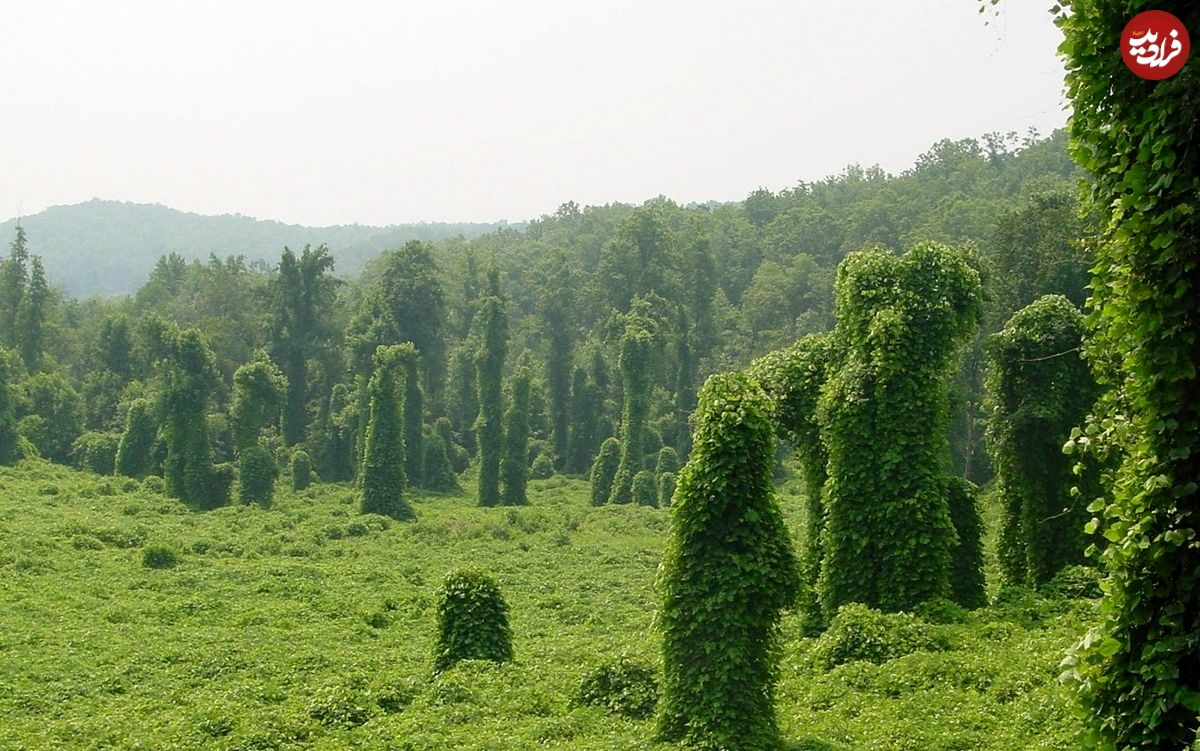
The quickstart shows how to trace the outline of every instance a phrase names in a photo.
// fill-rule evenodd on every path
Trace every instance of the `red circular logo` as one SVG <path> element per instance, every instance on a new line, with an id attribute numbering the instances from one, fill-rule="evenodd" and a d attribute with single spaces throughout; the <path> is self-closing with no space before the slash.
<path id="1" fill-rule="evenodd" d="M 1190 40 L 1187 30 L 1177 17 L 1165 11 L 1151 10 L 1137 14 L 1129 21 L 1121 36 L 1121 55 L 1127 67 L 1138 76 L 1150 80 L 1161 80 L 1177 74 L 1186 61 L 1190 50 Z"/>

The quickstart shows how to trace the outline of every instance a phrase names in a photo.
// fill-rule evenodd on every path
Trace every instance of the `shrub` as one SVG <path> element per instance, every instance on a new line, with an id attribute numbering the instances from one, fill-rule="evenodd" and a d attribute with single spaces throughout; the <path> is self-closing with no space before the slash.
<path id="1" fill-rule="evenodd" d="M 530 471 L 530 477 L 534 479 L 547 479 L 553 476 L 554 472 L 554 467 L 553 460 L 550 455 L 543 453 L 538 456 L 534 461 Z"/>
<path id="2" fill-rule="evenodd" d="M 263 506 L 270 506 L 273 500 L 274 484 L 278 471 L 271 453 L 258 442 L 243 449 L 239 461 L 240 500 L 243 504 L 256 503 Z"/>
<path id="3" fill-rule="evenodd" d="M 298 447 L 293 451 L 291 461 L 291 473 L 293 490 L 300 491 L 307 489 L 312 483 L 314 478 L 313 465 L 311 458 L 306 450 L 302 447 Z"/>
<path id="4" fill-rule="evenodd" d="M 634 478 L 631 494 L 633 503 L 643 506 L 658 507 L 658 490 L 654 472 L 644 470 L 637 473 Z"/>
<path id="5" fill-rule="evenodd" d="M 72 459 L 77 466 L 101 475 L 108 475 L 113 474 L 120 437 L 118 434 L 89 431 L 80 436 L 73 444 L 71 450 Z"/>
<path id="6" fill-rule="evenodd" d="M 478 659 L 505 662 L 513 658 L 511 635 L 508 619 L 508 607 L 495 580 L 479 570 L 467 569 L 451 573 L 439 588 L 437 611 L 438 639 L 435 652 L 434 673 L 444 671 L 461 660 Z"/>
<path id="7" fill-rule="evenodd" d="M 620 445 L 616 439 L 610 437 L 603 442 L 592 466 L 590 478 L 591 484 L 591 503 L 595 506 L 602 505 L 608 502 L 609 497 L 620 459 Z"/>
<path id="8" fill-rule="evenodd" d="M 142 477 L 149 472 L 153 463 L 152 457 L 158 429 L 150 410 L 150 403 L 144 399 L 135 399 L 130 405 L 126 418 L 125 429 L 121 436 L 116 457 L 116 473 L 132 477 Z"/>
<path id="9" fill-rule="evenodd" d="M 167 546 L 161 545 L 152 545 L 143 549 L 142 558 L 142 565 L 147 568 L 156 569 L 165 569 L 175 567 L 179 562 L 179 557 L 175 550 Z"/>
<path id="10" fill-rule="evenodd" d="M 657 485 L 659 505 L 663 507 L 670 507 L 676 486 L 676 475 L 671 472 L 665 472 L 659 475 Z"/>
<path id="11" fill-rule="evenodd" d="M 676 473 L 679 469 L 679 462 L 678 455 L 675 449 L 670 446 L 664 446 L 658 451 L 655 467 L 656 474 L 671 473 Z"/>
<path id="12" fill-rule="evenodd" d="M 853 661 L 864 661 L 879 664 L 913 652 L 933 650 L 937 647 L 927 628 L 916 616 L 908 613 L 884 613 L 858 603 L 850 603 L 840 607 L 825 633 L 820 636 L 813 652 L 814 662 L 827 669 Z"/>
<path id="13" fill-rule="evenodd" d="M 658 683 L 655 669 L 649 665 L 624 656 L 614 661 L 606 662 L 586 673 L 581 681 L 576 700 L 581 704 L 602 707 L 609 714 L 616 714 L 632 718 L 645 718 L 652 714 L 656 706 L 658 697 Z"/>
<path id="14" fill-rule="evenodd" d="M 142 481 L 141 486 L 144 491 L 155 494 L 164 494 L 166 490 L 165 481 L 162 477 L 155 475 L 146 476 Z"/>
<path id="15" fill-rule="evenodd" d="M 423 466 L 425 485 L 428 489 L 437 492 L 458 492 L 460 488 L 457 477 L 447 452 L 447 447 L 441 436 L 435 433 L 430 433 L 425 439 L 425 458 Z"/>

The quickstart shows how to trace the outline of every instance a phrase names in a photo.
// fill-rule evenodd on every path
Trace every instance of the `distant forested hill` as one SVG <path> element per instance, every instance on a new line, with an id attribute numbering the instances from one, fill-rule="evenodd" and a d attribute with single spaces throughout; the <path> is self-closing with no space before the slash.
<path id="1" fill-rule="evenodd" d="M 471 238 L 507 225 L 503 224 L 427 223 L 381 227 L 354 225 L 311 227 L 259 220 L 241 215 L 204 216 L 155 205 L 93 199 L 76 205 L 56 206 L 20 219 L 30 238 L 30 251 L 42 257 L 51 282 L 74 296 L 132 293 L 145 283 L 160 256 L 174 252 L 188 258 L 206 259 L 210 254 L 244 256 L 250 262 L 261 260 L 275 265 L 284 246 L 300 249 L 307 245 L 328 244 L 335 258 L 339 276 L 357 276 L 369 259 L 386 249 L 399 247 L 409 240 L 434 241 L 458 235 Z M 12 238 L 15 218 L 0 224 L 0 237 Z"/>

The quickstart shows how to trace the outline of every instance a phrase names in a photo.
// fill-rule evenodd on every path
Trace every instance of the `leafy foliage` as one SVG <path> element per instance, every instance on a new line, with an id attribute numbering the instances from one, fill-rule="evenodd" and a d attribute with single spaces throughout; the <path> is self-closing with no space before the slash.
<path id="1" fill-rule="evenodd" d="M 501 471 L 502 490 L 501 500 L 504 505 L 524 505 L 528 502 L 526 492 L 528 477 L 528 463 L 530 380 L 530 375 L 527 369 L 521 367 L 511 380 L 511 403 L 505 415 L 504 428 L 504 454 L 502 458 Z"/>
<path id="2" fill-rule="evenodd" d="M 240 500 L 245 504 L 255 503 L 262 506 L 270 506 L 274 497 L 274 484 L 278 474 L 278 470 L 271 452 L 259 442 L 243 448 L 239 457 L 238 471 Z"/>
<path id="3" fill-rule="evenodd" d="M 402 520 L 412 519 L 415 514 L 405 497 L 407 482 L 405 474 L 405 449 L 403 441 L 401 396 L 407 361 L 417 356 L 411 344 L 382 346 L 374 356 L 375 370 L 370 382 L 369 416 L 367 422 L 365 448 L 360 472 L 361 482 L 361 501 L 360 510 L 364 513 L 375 513 Z"/>
<path id="4" fill-rule="evenodd" d="M 590 473 L 591 501 L 592 505 L 602 505 L 608 502 L 620 459 L 620 445 L 617 439 L 610 437 L 603 442 L 592 466 Z"/>
<path id="5" fill-rule="evenodd" d="M 956 540 L 941 474 L 948 458 L 948 387 L 956 352 L 980 322 L 981 292 L 979 276 L 959 250 L 924 242 L 900 257 L 878 250 L 852 254 L 840 265 L 836 289 L 838 317 L 835 332 L 845 350 L 844 358 L 821 390 L 817 413 L 822 439 L 828 448 L 828 480 L 825 488 L 824 553 L 818 593 L 824 613 L 831 617 L 842 604 L 857 602 L 888 611 L 906 610 L 949 591 L 948 571 Z"/>
<path id="6" fill-rule="evenodd" d="M 313 483 L 315 476 L 312 460 L 306 449 L 302 446 L 298 446 L 293 449 L 291 459 L 291 477 L 293 490 L 302 491 L 306 489 Z"/>
<path id="7" fill-rule="evenodd" d="M 81 435 L 72 445 L 71 454 L 73 461 L 76 465 L 101 475 L 110 475 L 114 473 L 116 457 L 119 445 L 120 435 L 115 433 L 88 431 Z"/>
<path id="8" fill-rule="evenodd" d="M 814 660 L 826 669 L 857 660 L 879 664 L 917 651 L 934 649 L 936 645 L 927 628 L 917 617 L 909 613 L 884 613 L 858 603 L 850 603 L 839 608 L 828 628 L 819 638 L 814 653 Z"/>
<path id="9" fill-rule="evenodd" d="M 17 427 L 14 406 L 14 389 L 11 382 L 13 371 L 11 363 L 14 358 L 7 349 L 0 347 L 0 465 L 12 464 L 19 459 L 18 443 L 20 436 Z"/>
<path id="10" fill-rule="evenodd" d="M 1074 429 L 1082 425 L 1098 393 L 1090 368 L 1080 352 L 1084 331 L 1083 316 L 1065 297 L 1045 296 L 1016 313 L 999 333 L 989 340 L 986 396 L 990 414 L 988 429 L 989 444 L 1005 509 L 1000 541 L 1000 559 L 1005 575 L 1014 583 L 1040 585 L 1049 581 L 1063 566 L 1082 563 L 1086 540 L 1083 529 L 1087 520 L 1086 501 L 1096 490 L 1086 486 L 1084 494 L 1071 489 L 1081 481 L 1072 472 L 1072 460 L 1061 451 Z"/>
<path id="11" fill-rule="evenodd" d="M 577 699 L 581 704 L 603 707 L 607 713 L 642 719 L 653 714 L 658 700 L 658 683 L 655 669 L 650 665 L 623 655 L 616 660 L 604 663 L 587 672 L 580 683 Z"/>
<path id="12" fill-rule="evenodd" d="M 164 471 L 167 493 L 202 508 L 214 508 L 227 503 L 231 474 L 228 470 L 217 470 L 213 465 L 206 418 L 209 395 L 217 379 L 213 355 L 199 331 L 193 329 L 171 335 L 165 343 L 167 351 L 163 366 L 160 408 L 164 416 L 162 432 L 166 448 Z"/>
<path id="13" fill-rule="evenodd" d="M 644 434 L 649 407 L 651 385 L 651 358 L 655 343 L 650 322 L 636 312 L 627 316 L 624 334 L 621 339 L 620 364 L 624 398 L 621 426 L 620 449 L 620 459 L 609 496 L 609 503 L 631 503 L 634 477 L 641 467 L 645 449 Z"/>
<path id="14" fill-rule="evenodd" d="M 672 499 L 676 488 L 677 480 L 676 474 L 672 472 L 664 472 L 658 476 L 657 482 L 658 498 L 659 506 L 668 507 L 672 504 Z"/>
<path id="15" fill-rule="evenodd" d="M 700 392 L 691 456 L 681 473 L 673 507 L 671 531 L 660 574 L 663 602 L 659 620 L 663 636 L 663 700 L 658 723 L 660 737 L 706 748 L 774 749 L 779 743 L 773 703 L 777 655 L 775 641 L 781 611 L 792 604 L 799 584 L 795 559 L 771 481 L 774 459 L 770 403 L 763 391 L 745 375 L 712 376 Z"/>
<path id="16" fill-rule="evenodd" d="M 454 572 L 447 576 L 438 591 L 437 617 L 438 637 L 434 663 L 434 673 L 446 670 L 459 661 L 475 659 L 505 662 L 513 659 L 512 636 L 508 620 L 508 607 L 495 580 L 487 574 L 475 569 L 465 569 Z"/>
<path id="17" fill-rule="evenodd" d="M 778 433 L 792 444 L 800 461 L 806 505 L 799 570 L 801 579 L 797 607 L 804 616 L 806 633 L 816 635 L 824 625 L 824 617 L 818 600 L 817 591 L 823 553 L 822 530 L 824 526 L 825 511 L 822 499 L 827 478 L 828 451 L 822 438 L 817 417 L 818 399 L 832 369 L 836 366 L 840 355 L 835 338 L 828 335 L 809 334 L 787 348 L 770 353 L 751 364 L 749 372 L 772 399 L 774 420 Z"/>
<path id="18" fill-rule="evenodd" d="M 947 477 L 945 481 L 948 506 L 958 543 L 953 548 L 949 570 L 950 599 L 964 608 L 973 609 L 984 606 L 987 602 L 982 539 L 983 535 L 983 523 L 978 506 L 978 488 L 968 480 L 958 477 Z"/>
<path id="19" fill-rule="evenodd" d="M 631 491 L 632 502 L 637 505 L 651 507 L 657 507 L 659 503 L 659 493 L 655 474 L 647 470 L 642 470 L 635 475 Z"/>
<path id="20" fill-rule="evenodd" d="M 477 376 L 480 411 L 474 427 L 479 446 L 480 462 L 478 478 L 478 503 L 484 506 L 495 506 L 501 502 L 499 484 L 503 434 L 502 416 L 503 408 L 502 377 L 508 337 L 508 324 L 504 301 L 500 294 L 499 273 L 494 270 L 489 273 L 490 294 L 482 301 L 480 312 L 482 318 L 483 340 L 477 356 Z"/>
<path id="21" fill-rule="evenodd" d="M 139 478 L 143 477 L 151 471 L 153 464 L 153 452 L 158 430 L 149 402 L 144 399 L 136 399 L 130 404 L 126 417 L 125 428 L 121 435 L 117 453 L 115 469 L 118 474 Z"/>
<path id="22" fill-rule="evenodd" d="M 424 466 L 426 487 L 431 490 L 439 492 L 457 492 L 461 489 L 449 456 L 445 440 L 439 435 L 435 433 L 425 437 L 425 457 Z"/>
<path id="23" fill-rule="evenodd" d="M 1145 6 L 1132 0 L 1070 0 L 1057 21 L 1065 37 L 1060 49 L 1067 66 L 1067 92 L 1074 109 L 1070 124 L 1071 155 L 1092 176 L 1091 203 L 1102 218 L 1093 278 L 1090 354 L 1108 391 L 1097 407 L 1088 440 L 1122 456 L 1107 498 L 1092 505 L 1097 517 L 1089 526 L 1103 535 L 1097 542 L 1107 574 L 1100 627 L 1083 641 L 1079 662 L 1070 669 L 1080 678 L 1090 729 L 1086 744 L 1101 749 L 1156 749 L 1186 746 L 1194 742 L 1200 692 L 1200 551 L 1195 544 L 1200 521 L 1200 472 L 1200 387 L 1196 359 L 1200 303 L 1196 276 L 1200 221 L 1194 202 L 1200 173 L 1200 136 L 1194 124 L 1200 72 L 1194 60 L 1173 77 L 1152 83 L 1125 70 L 1118 45 L 1126 22 Z M 1189 30 L 1200 28 L 1200 8 L 1193 3 L 1167 4 Z"/>

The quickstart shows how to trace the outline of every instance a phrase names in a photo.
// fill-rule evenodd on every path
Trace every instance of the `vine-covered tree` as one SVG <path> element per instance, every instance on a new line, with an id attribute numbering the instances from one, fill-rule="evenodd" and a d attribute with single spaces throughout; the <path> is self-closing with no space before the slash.
<path id="1" fill-rule="evenodd" d="M 501 458 L 503 450 L 503 405 L 502 382 L 508 337 L 508 326 L 504 300 L 500 295 L 499 272 L 493 268 L 489 273 L 489 293 L 482 302 L 478 315 L 482 320 L 483 336 L 477 362 L 479 401 L 480 409 L 475 428 L 479 449 L 478 504 L 484 506 L 495 506 L 501 502 L 499 483 Z"/>
<path id="2" fill-rule="evenodd" d="M 235 449 L 241 451 L 258 442 L 263 429 L 278 424 L 289 387 L 289 383 L 283 373 L 261 350 L 254 359 L 238 368 L 234 373 L 232 402 L 230 410 L 230 417 Z"/>
<path id="3" fill-rule="evenodd" d="M 650 322 L 634 312 L 627 317 L 625 330 L 621 339 L 619 361 L 622 377 L 624 404 L 622 416 L 620 441 L 621 451 L 620 460 L 608 502 L 621 504 L 630 503 L 634 476 L 641 469 L 645 446 L 644 432 L 648 413 L 652 386 L 651 359 L 654 347 L 654 336 L 650 329 Z"/>
<path id="4" fill-rule="evenodd" d="M 572 378 L 568 456 L 566 467 L 568 473 L 582 474 L 588 470 L 597 444 L 598 419 L 602 408 L 602 396 L 583 367 L 579 366 L 575 368 Z"/>
<path id="5" fill-rule="evenodd" d="M 424 469 L 425 452 L 424 441 L 424 420 L 425 412 L 424 391 L 421 386 L 419 367 L 421 357 L 419 353 L 417 357 L 407 359 L 406 364 L 403 414 L 404 422 L 405 469 L 408 482 L 415 487 L 427 487 Z"/>
<path id="6" fill-rule="evenodd" d="M 459 437 L 460 443 L 472 456 L 477 448 L 474 431 L 474 424 L 479 414 L 479 391 L 477 379 L 477 357 L 478 343 L 473 339 L 467 339 L 456 349 L 452 358 L 451 377 L 452 402 L 449 411 L 452 426 Z"/>
<path id="7" fill-rule="evenodd" d="M 446 369 L 446 346 L 445 335 L 446 311 L 445 292 L 431 244 L 410 240 L 400 249 L 383 255 L 375 294 L 379 311 L 390 334 L 388 343 L 411 342 L 421 354 L 420 363 L 427 397 L 434 407 L 431 412 L 438 415 Z"/>
<path id="8" fill-rule="evenodd" d="M 238 462 L 239 496 L 241 503 L 246 504 L 255 503 L 268 508 L 272 504 L 274 496 L 274 484 L 278 474 L 278 468 L 270 450 L 257 441 L 239 451 Z"/>
<path id="9" fill-rule="evenodd" d="M 742 374 L 712 376 L 700 392 L 691 457 L 680 474 L 660 583 L 663 600 L 659 618 L 663 635 L 663 692 L 657 730 L 661 738 L 701 748 L 778 749 L 779 740 L 774 708 L 777 628 L 782 610 L 792 605 L 799 582 L 791 542 L 775 497 L 772 480 L 775 452 L 770 400 L 757 384 Z"/>
<path id="10" fill-rule="evenodd" d="M 1083 527 L 1089 518 L 1086 508 L 1090 494 L 1071 491 L 1081 481 L 1072 471 L 1074 460 L 1061 451 L 1073 429 L 1081 427 L 1097 396 L 1097 386 L 1081 350 L 1085 326 L 1082 314 L 1064 296 L 1045 296 L 1017 312 L 988 343 L 987 407 L 989 412 L 988 439 L 1004 509 L 1000 538 L 999 557 L 1005 577 L 1014 583 L 1040 585 L 1049 581 L 1064 565 L 1083 563 L 1087 542 Z"/>
<path id="11" fill-rule="evenodd" d="M 52 294 L 46 278 L 41 258 L 33 254 L 30 264 L 29 277 L 19 306 L 16 325 L 19 350 L 27 370 L 34 373 L 41 368 L 46 336 L 46 328 L 52 302 Z"/>
<path id="12" fill-rule="evenodd" d="M 269 507 L 273 499 L 274 482 L 279 472 L 271 452 L 260 442 L 263 429 L 278 422 L 288 389 L 287 379 L 261 350 L 253 360 L 235 370 L 232 404 L 230 414 L 234 444 L 238 459 L 239 486 L 240 498 L 243 503 L 255 503 Z"/>
<path id="13" fill-rule="evenodd" d="M 26 232 L 18 221 L 15 230 L 15 236 L 10 246 L 9 256 L 0 265 L 0 331 L 0 343 L 13 348 L 19 347 L 20 341 L 18 333 L 18 314 L 28 280 L 28 269 L 29 257 Z"/>
<path id="14" fill-rule="evenodd" d="M 22 384 L 21 389 L 23 393 L 21 417 L 18 423 L 19 431 L 35 446 L 42 457 L 60 463 L 68 463 L 71 446 L 84 430 L 84 405 L 80 396 L 65 377 L 59 373 L 41 372 L 28 377 Z"/>
<path id="15" fill-rule="evenodd" d="M 287 379 L 287 391 L 282 413 L 282 433 L 285 444 L 290 446 L 304 441 L 308 427 L 308 361 L 318 356 L 318 349 L 331 335 L 331 317 L 337 281 L 332 275 L 334 261 L 325 245 L 314 248 L 306 245 L 299 257 L 288 248 L 284 247 L 277 273 L 270 285 L 272 319 L 270 333 L 270 352 Z"/>
<path id="16" fill-rule="evenodd" d="M 302 444 L 293 449 L 291 460 L 291 477 L 293 490 L 302 491 L 308 488 L 314 480 L 314 475 L 312 459 Z"/>
<path id="17" fill-rule="evenodd" d="M 948 460 L 948 386 L 957 351 L 978 325 L 981 313 L 981 279 L 960 251 L 941 245 L 923 242 L 901 257 L 880 249 L 850 254 L 839 267 L 836 287 L 838 316 L 834 334 L 846 351 L 822 389 L 817 410 L 820 433 L 828 452 L 823 558 L 818 589 L 823 613 L 830 618 L 842 604 L 856 602 L 887 611 L 910 610 L 924 600 L 949 594 L 948 574 L 956 540 L 942 476 Z"/>
<path id="18" fill-rule="evenodd" d="M 14 398 L 14 388 L 12 384 L 12 377 L 13 369 L 12 365 L 13 355 L 5 348 L 0 345 L 0 465 L 9 465 L 14 463 L 20 458 L 19 451 L 19 436 L 13 404 Z"/>
<path id="19" fill-rule="evenodd" d="M 805 520 L 800 558 L 801 587 L 798 597 L 798 607 L 804 617 L 804 630 L 809 635 L 815 635 L 825 623 L 818 600 L 817 591 L 822 559 L 822 532 L 826 512 L 822 498 L 827 478 L 828 451 L 822 438 L 817 417 L 817 406 L 821 391 L 839 358 L 839 353 L 834 337 L 822 334 L 809 334 L 790 347 L 773 352 L 754 362 L 749 372 L 762 386 L 772 400 L 774 420 L 779 434 L 791 443 L 799 460 L 805 497 Z"/>
<path id="20" fill-rule="evenodd" d="M 409 362 L 418 356 L 411 344 L 380 346 L 374 357 L 374 372 L 369 383 L 369 412 L 366 429 L 365 447 L 359 474 L 361 485 L 361 501 L 360 508 L 363 513 L 377 513 L 401 520 L 415 518 L 415 513 L 406 499 L 405 452 L 401 398 Z"/>
<path id="21" fill-rule="evenodd" d="M 1089 726 L 1088 745 L 1106 749 L 1187 748 L 1195 740 L 1200 677 L 1200 621 L 1200 551 L 1195 542 L 1200 533 L 1200 399 L 1197 339 L 1200 334 L 1200 212 L 1196 212 L 1196 187 L 1200 178 L 1200 134 L 1194 117 L 1200 90 L 1200 67 L 1193 58 L 1175 75 L 1159 82 L 1140 79 L 1125 69 L 1119 45 L 1125 24 L 1146 5 L 1132 0 L 1070 0 L 1059 18 L 1067 70 L 1067 92 L 1073 106 L 1070 128 L 1072 156 L 1092 175 L 1090 204 L 1102 219 L 1092 286 L 1091 357 L 1107 392 L 1098 406 L 1089 441 L 1121 454 L 1120 465 L 1105 500 L 1094 503 L 1107 577 L 1099 629 L 1085 642 L 1080 667 Z M 1194 34 L 1200 27 L 1200 5 L 1183 2 L 1166 4 Z"/>
<path id="22" fill-rule="evenodd" d="M 608 502 L 610 497 L 614 479 L 619 465 L 621 449 L 618 440 L 611 437 L 606 439 L 599 449 L 590 471 L 591 504 L 597 506 L 602 505 Z"/>
<path id="23" fill-rule="evenodd" d="M 528 503 L 526 489 L 528 479 L 530 374 L 523 366 L 513 376 L 510 382 L 511 400 L 504 419 L 504 451 L 501 467 L 502 493 L 501 500 L 504 505 L 524 505 Z"/>
<path id="24" fill-rule="evenodd" d="M 577 273 L 566 251 L 560 250 L 549 257 L 536 273 L 538 290 L 538 313 L 547 346 L 545 357 L 546 384 L 548 388 L 551 435 L 555 467 L 561 469 L 565 467 L 568 454 L 572 350 L 575 334 L 574 329 L 576 302 L 575 290 Z"/>
<path id="25" fill-rule="evenodd" d="M 116 458 L 116 473 L 130 477 L 141 478 L 153 471 L 153 451 L 158 432 L 158 427 L 149 400 L 139 398 L 131 402 L 127 412 L 125 426 L 119 442 Z"/>
<path id="26" fill-rule="evenodd" d="M 347 481 L 353 479 L 355 472 L 355 435 L 358 423 L 358 413 L 349 386 L 339 383 L 332 388 L 326 408 L 321 412 L 316 431 L 315 459 L 321 476 L 330 481 Z"/>
<path id="27" fill-rule="evenodd" d="M 163 418 L 162 432 L 166 448 L 166 456 L 163 466 L 167 492 L 171 495 L 201 508 L 215 508 L 228 502 L 229 478 L 214 467 L 210 448 L 207 415 L 210 394 L 219 379 L 214 356 L 198 330 L 190 329 L 179 333 L 172 333 L 167 343 L 167 356 L 162 360 L 161 411 Z"/>

